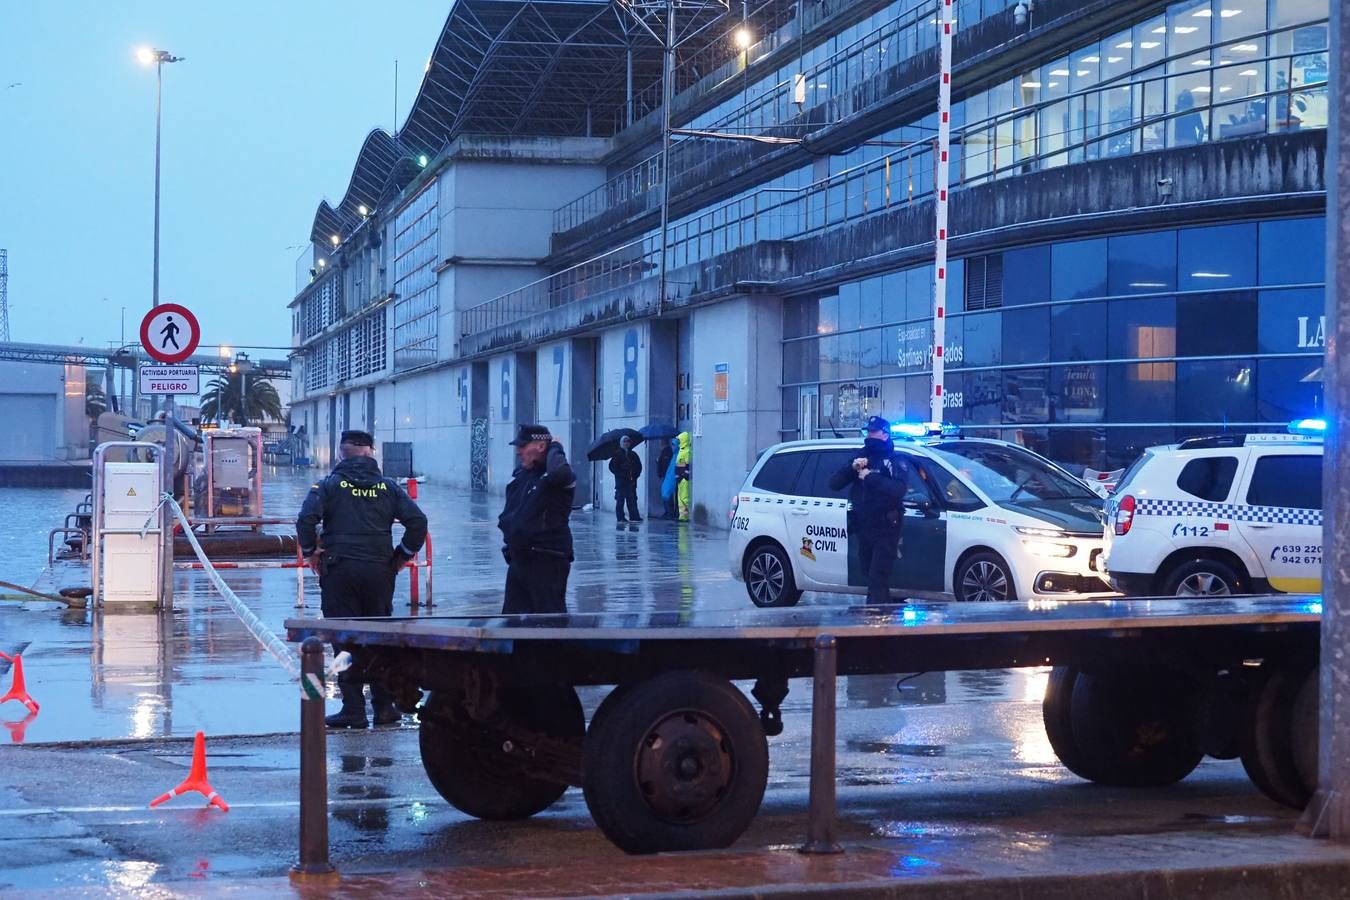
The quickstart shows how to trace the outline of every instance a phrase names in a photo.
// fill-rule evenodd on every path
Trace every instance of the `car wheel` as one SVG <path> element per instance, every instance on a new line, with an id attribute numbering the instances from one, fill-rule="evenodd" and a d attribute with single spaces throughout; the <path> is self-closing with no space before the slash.
<path id="1" fill-rule="evenodd" d="M 1162 594 L 1188 598 L 1203 598 L 1246 593 L 1246 587 L 1240 575 L 1231 567 L 1217 560 L 1209 559 L 1196 559 L 1174 568 L 1165 580 Z"/>
<path id="2" fill-rule="evenodd" d="M 1002 558 L 991 552 L 980 552 L 967 557 L 957 569 L 954 580 L 954 593 L 957 601 L 1015 601 L 1017 597 L 1010 568 Z"/>
<path id="3" fill-rule="evenodd" d="M 797 589 L 790 560 L 778 545 L 771 543 L 762 543 L 751 548 L 745 559 L 743 573 L 749 597 L 756 606 L 763 608 L 788 607 L 795 605 L 800 599 L 801 591 Z"/>

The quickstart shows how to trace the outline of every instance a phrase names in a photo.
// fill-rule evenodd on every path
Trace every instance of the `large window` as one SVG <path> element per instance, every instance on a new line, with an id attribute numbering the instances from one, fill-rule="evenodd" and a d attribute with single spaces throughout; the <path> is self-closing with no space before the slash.
<path id="1" fill-rule="evenodd" d="M 1164 231 L 1114 236 L 1108 239 L 1108 285 L 1110 293 L 1114 295 L 1167 293 L 1176 289 L 1177 238 L 1175 231 Z"/>
<path id="2" fill-rule="evenodd" d="M 395 217 L 394 256 L 394 291 L 397 296 L 394 306 L 394 368 L 404 370 L 435 362 L 437 355 L 437 324 L 439 308 L 435 267 L 438 247 L 437 186 L 433 181 Z"/>
<path id="3" fill-rule="evenodd" d="M 1307 509 L 1322 509 L 1322 455 L 1266 455 L 1256 461 L 1246 497 L 1248 503 L 1255 506 Z"/>
<path id="4" fill-rule="evenodd" d="M 1221 356 L 1253 353 L 1256 349 L 1257 321 L 1257 301 L 1255 292 L 1232 293 L 1181 296 L 1176 300 L 1177 334 L 1177 356 Z"/>

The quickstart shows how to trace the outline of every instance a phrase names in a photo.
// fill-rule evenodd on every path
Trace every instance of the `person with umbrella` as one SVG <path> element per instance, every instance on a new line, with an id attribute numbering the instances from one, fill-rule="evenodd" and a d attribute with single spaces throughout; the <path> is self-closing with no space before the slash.
<path id="1" fill-rule="evenodd" d="M 615 498 L 617 522 L 624 523 L 630 520 L 634 522 L 642 522 L 638 507 L 637 492 L 637 482 L 642 472 L 642 463 L 637 453 L 632 450 L 632 441 L 629 435 L 622 435 L 619 440 L 619 447 L 609 461 L 609 469 L 615 480 Z M 625 518 L 625 504 L 627 508 L 627 518 Z"/>
<path id="2" fill-rule="evenodd" d="M 498 522 L 504 538 L 503 555 L 508 565 L 502 614 L 531 613 L 566 613 L 565 593 L 573 555 L 573 543 L 569 522 L 575 492 L 576 478 L 562 447 L 542 425 L 521 425 L 512 445 L 516 447 L 519 464 L 506 490 L 506 500 Z"/>

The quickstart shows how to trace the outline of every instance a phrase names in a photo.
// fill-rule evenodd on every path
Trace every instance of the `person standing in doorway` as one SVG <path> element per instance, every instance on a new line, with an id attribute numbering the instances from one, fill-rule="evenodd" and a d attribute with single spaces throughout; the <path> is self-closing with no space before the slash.
<path id="1" fill-rule="evenodd" d="M 642 463 L 637 453 L 631 449 L 631 441 L 628 436 L 620 437 L 619 448 L 609 462 L 609 470 L 615 479 L 615 491 L 616 513 L 618 524 L 628 521 L 643 522 L 638 509 L 637 483 L 642 471 Z M 625 504 L 627 508 L 627 518 L 625 518 Z"/>
<path id="2" fill-rule="evenodd" d="M 687 432 L 681 432 L 676 439 L 678 443 L 678 450 L 675 457 L 675 462 L 677 486 L 676 494 L 678 513 L 678 522 L 689 522 L 691 501 L 692 463 L 692 436 Z"/>
<path id="3" fill-rule="evenodd" d="M 508 566 L 502 614 L 537 613 L 566 613 L 565 593 L 573 556 L 573 544 L 569 520 L 575 492 L 576 477 L 568 462 L 561 444 L 541 425 L 521 425 L 514 442 L 519 463 L 507 488 L 504 508 L 498 519 L 504 542 L 502 552 Z"/>
<path id="4" fill-rule="evenodd" d="M 867 604 L 883 604 L 891 602 L 889 582 L 899 548 L 903 519 L 903 500 L 907 489 L 905 464 L 895 456 L 889 421 L 877 416 L 869 418 L 862 453 L 833 474 L 829 483 L 831 490 L 838 491 L 847 487 L 850 504 L 847 521 L 849 542 L 857 542 L 861 567 L 868 582 Z"/>
<path id="5" fill-rule="evenodd" d="M 310 568 L 319 574 L 322 610 L 324 617 L 391 617 L 396 574 L 420 551 L 427 533 L 427 517 L 394 479 L 384 477 L 374 457 L 374 438 L 364 431 L 343 431 L 339 443 L 340 461 L 331 474 L 311 487 L 296 521 L 297 540 Z M 369 725 L 365 711 L 364 682 L 357 665 L 337 674 L 342 703 L 341 711 L 326 718 L 328 727 L 364 728 Z M 402 718 L 390 694 L 381 684 L 371 681 L 371 695 L 375 725 L 394 724 Z M 391 549 L 393 522 L 399 521 L 405 529 L 401 542 Z"/>
<path id="6" fill-rule="evenodd" d="M 677 439 L 672 439 L 662 449 L 657 461 L 657 471 L 661 486 L 660 492 L 663 503 L 663 518 L 674 520 L 677 516 L 674 500 L 675 485 L 674 480 L 674 474 L 671 468 L 678 443 Z"/>

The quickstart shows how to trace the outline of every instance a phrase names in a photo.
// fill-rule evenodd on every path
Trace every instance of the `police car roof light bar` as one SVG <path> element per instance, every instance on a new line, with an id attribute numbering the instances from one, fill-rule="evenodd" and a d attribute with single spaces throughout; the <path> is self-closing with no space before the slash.
<path id="1" fill-rule="evenodd" d="M 1289 433 L 1299 435 L 1307 435 L 1324 436 L 1327 427 L 1326 420 L 1319 418 L 1303 418 L 1290 423 L 1288 427 Z"/>
<path id="2" fill-rule="evenodd" d="M 946 437 L 954 437 L 959 435 L 959 426 L 951 423 L 945 423 L 925 422 L 921 423 L 911 422 L 900 422 L 891 424 L 891 433 L 893 438 L 899 438 L 914 439 L 939 436 Z"/>

